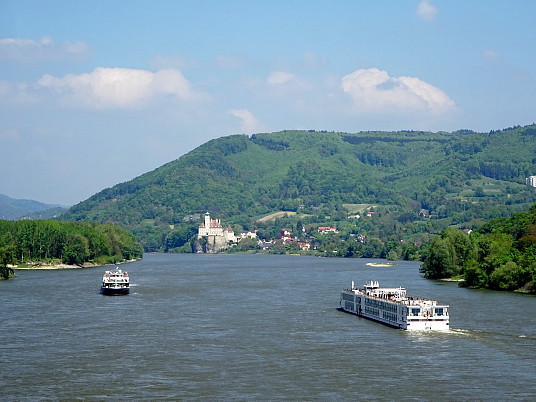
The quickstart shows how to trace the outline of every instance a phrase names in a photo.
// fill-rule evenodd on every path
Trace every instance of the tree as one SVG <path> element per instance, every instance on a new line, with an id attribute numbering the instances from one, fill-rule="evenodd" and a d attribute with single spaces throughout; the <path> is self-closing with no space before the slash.
<path id="1" fill-rule="evenodd" d="M 0 278 L 7 279 L 14 274 L 14 269 L 8 265 L 12 264 L 15 260 L 15 256 L 16 252 L 15 247 L 13 243 L 8 243 L 0 247 Z"/>
<path id="2" fill-rule="evenodd" d="M 3 279 L 9 279 L 10 276 L 14 275 L 15 272 L 14 272 L 13 268 L 6 266 L 0 265 L 0 278 Z"/>
<path id="3" fill-rule="evenodd" d="M 451 253 L 452 253 L 453 262 L 454 266 L 460 270 L 465 266 L 470 259 L 475 257 L 474 247 L 471 240 L 469 236 L 462 231 L 454 228 L 449 228 L 444 231 L 441 236 L 451 245 L 452 249 Z"/>
<path id="4" fill-rule="evenodd" d="M 452 249 L 449 242 L 441 237 L 435 237 L 432 241 L 429 254 L 421 267 L 421 271 L 426 279 L 438 279 L 451 277 L 456 271 L 451 251 Z"/>
<path id="5" fill-rule="evenodd" d="M 491 288 L 502 290 L 514 290 L 520 287 L 516 279 L 519 275 L 520 267 L 518 267 L 516 263 L 512 261 L 510 261 L 505 264 L 495 269 L 491 274 L 489 278 L 489 283 Z"/>
<path id="6" fill-rule="evenodd" d="M 63 262 L 67 264 L 74 265 L 82 265 L 86 261 L 89 254 L 89 243 L 87 239 L 82 235 L 78 233 L 73 233 L 68 237 L 65 245 L 63 251 Z"/>
<path id="7" fill-rule="evenodd" d="M 480 187 L 476 187 L 475 192 L 475 197 L 485 197 L 485 193 L 483 187 L 479 186 Z"/>

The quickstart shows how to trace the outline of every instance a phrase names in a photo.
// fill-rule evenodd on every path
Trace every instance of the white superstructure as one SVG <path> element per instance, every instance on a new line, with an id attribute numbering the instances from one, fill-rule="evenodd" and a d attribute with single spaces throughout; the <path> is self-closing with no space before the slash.
<path id="1" fill-rule="evenodd" d="M 340 306 L 342 310 L 398 328 L 409 330 L 449 330 L 449 305 L 440 304 L 436 301 L 422 298 L 407 296 L 405 288 L 380 288 L 378 281 L 372 281 L 365 284 L 362 289 L 355 288 L 352 281 L 352 288 L 341 291 Z"/>
<path id="2" fill-rule="evenodd" d="M 127 271 L 123 271 L 118 268 L 114 270 L 110 271 L 105 271 L 102 282 L 101 291 L 103 294 L 110 295 L 129 294 L 130 279 Z"/>

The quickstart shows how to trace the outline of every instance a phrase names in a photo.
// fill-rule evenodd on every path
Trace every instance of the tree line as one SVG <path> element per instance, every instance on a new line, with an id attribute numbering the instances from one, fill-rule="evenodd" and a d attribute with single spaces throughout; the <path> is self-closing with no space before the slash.
<path id="1" fill-rule="evenodd" d="M 0 220 L 0 267 L 3 267 L 1 275 L 8 276 L 13 272 L 7 267 L 11 265 L 58 261 L 72 265 L 81 265 L 88 262 L 99 264 L 109 264 L 142 257 L 143 249 L 131 233 L 118 225 L 89 222 L 78 222 L 47 220 L 32 220 L 10 221 Z"/>
<path id="2" fill-rule="evenodd" d="M 446 229 L 438 236 L 431 240 L 421 270 L 425 278 L 433 279 L 452 278 L 460 278 L 462 286 L 500 290 L 519 291 L 536 294 L 536 203 L 526 212 L 517 213 L 508 218 L 499 218 L 490 220 L 478 229 L 468 234 L 453 228 Z"/>

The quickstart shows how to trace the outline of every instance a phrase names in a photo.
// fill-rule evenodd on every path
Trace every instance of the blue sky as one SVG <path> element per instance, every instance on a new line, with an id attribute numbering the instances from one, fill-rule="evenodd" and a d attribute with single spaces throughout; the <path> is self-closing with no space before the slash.
<path id="1" fill-rule="evenodd" d="M 263 1 L 215 0 L 95 1 L 0 0 L 0 194 L 68 206 L 84 200 L 98 191 L 143 174 L 177 158 L 209 140 L 233 134 L 302 129 L 354 132 L 370 130 L 411 130 L 454 131 L 460 129 L 487 131 L 535 123 L 536 101 L 536 2 L 529 0 L 397 0 Z"/>

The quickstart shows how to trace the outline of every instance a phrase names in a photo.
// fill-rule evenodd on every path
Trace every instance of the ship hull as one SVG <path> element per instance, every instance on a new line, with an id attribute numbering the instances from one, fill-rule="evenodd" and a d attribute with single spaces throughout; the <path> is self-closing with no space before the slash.
<path id="1" fill-rule="evenodd" d="M 109 296 L 118 295 L 125 295 L 129 294 L 129 288 L 106 288 L 102 287 L 101 289 L 101 293 L 104 295 L 111 295 Z"/>
<path id="2" fill-rule="evenodd" d="M 356 311 L 347 310 L 342 307 L 341 306 L 338 310 L 343 312 L 363 318 L 380 323 L 381 324 L 388 326 L 392 328 L 403 329 L 407 329 L 402 324 L 386 321 L 376 318 L 378 317 L 369 316 L 355 312 Z"/>

